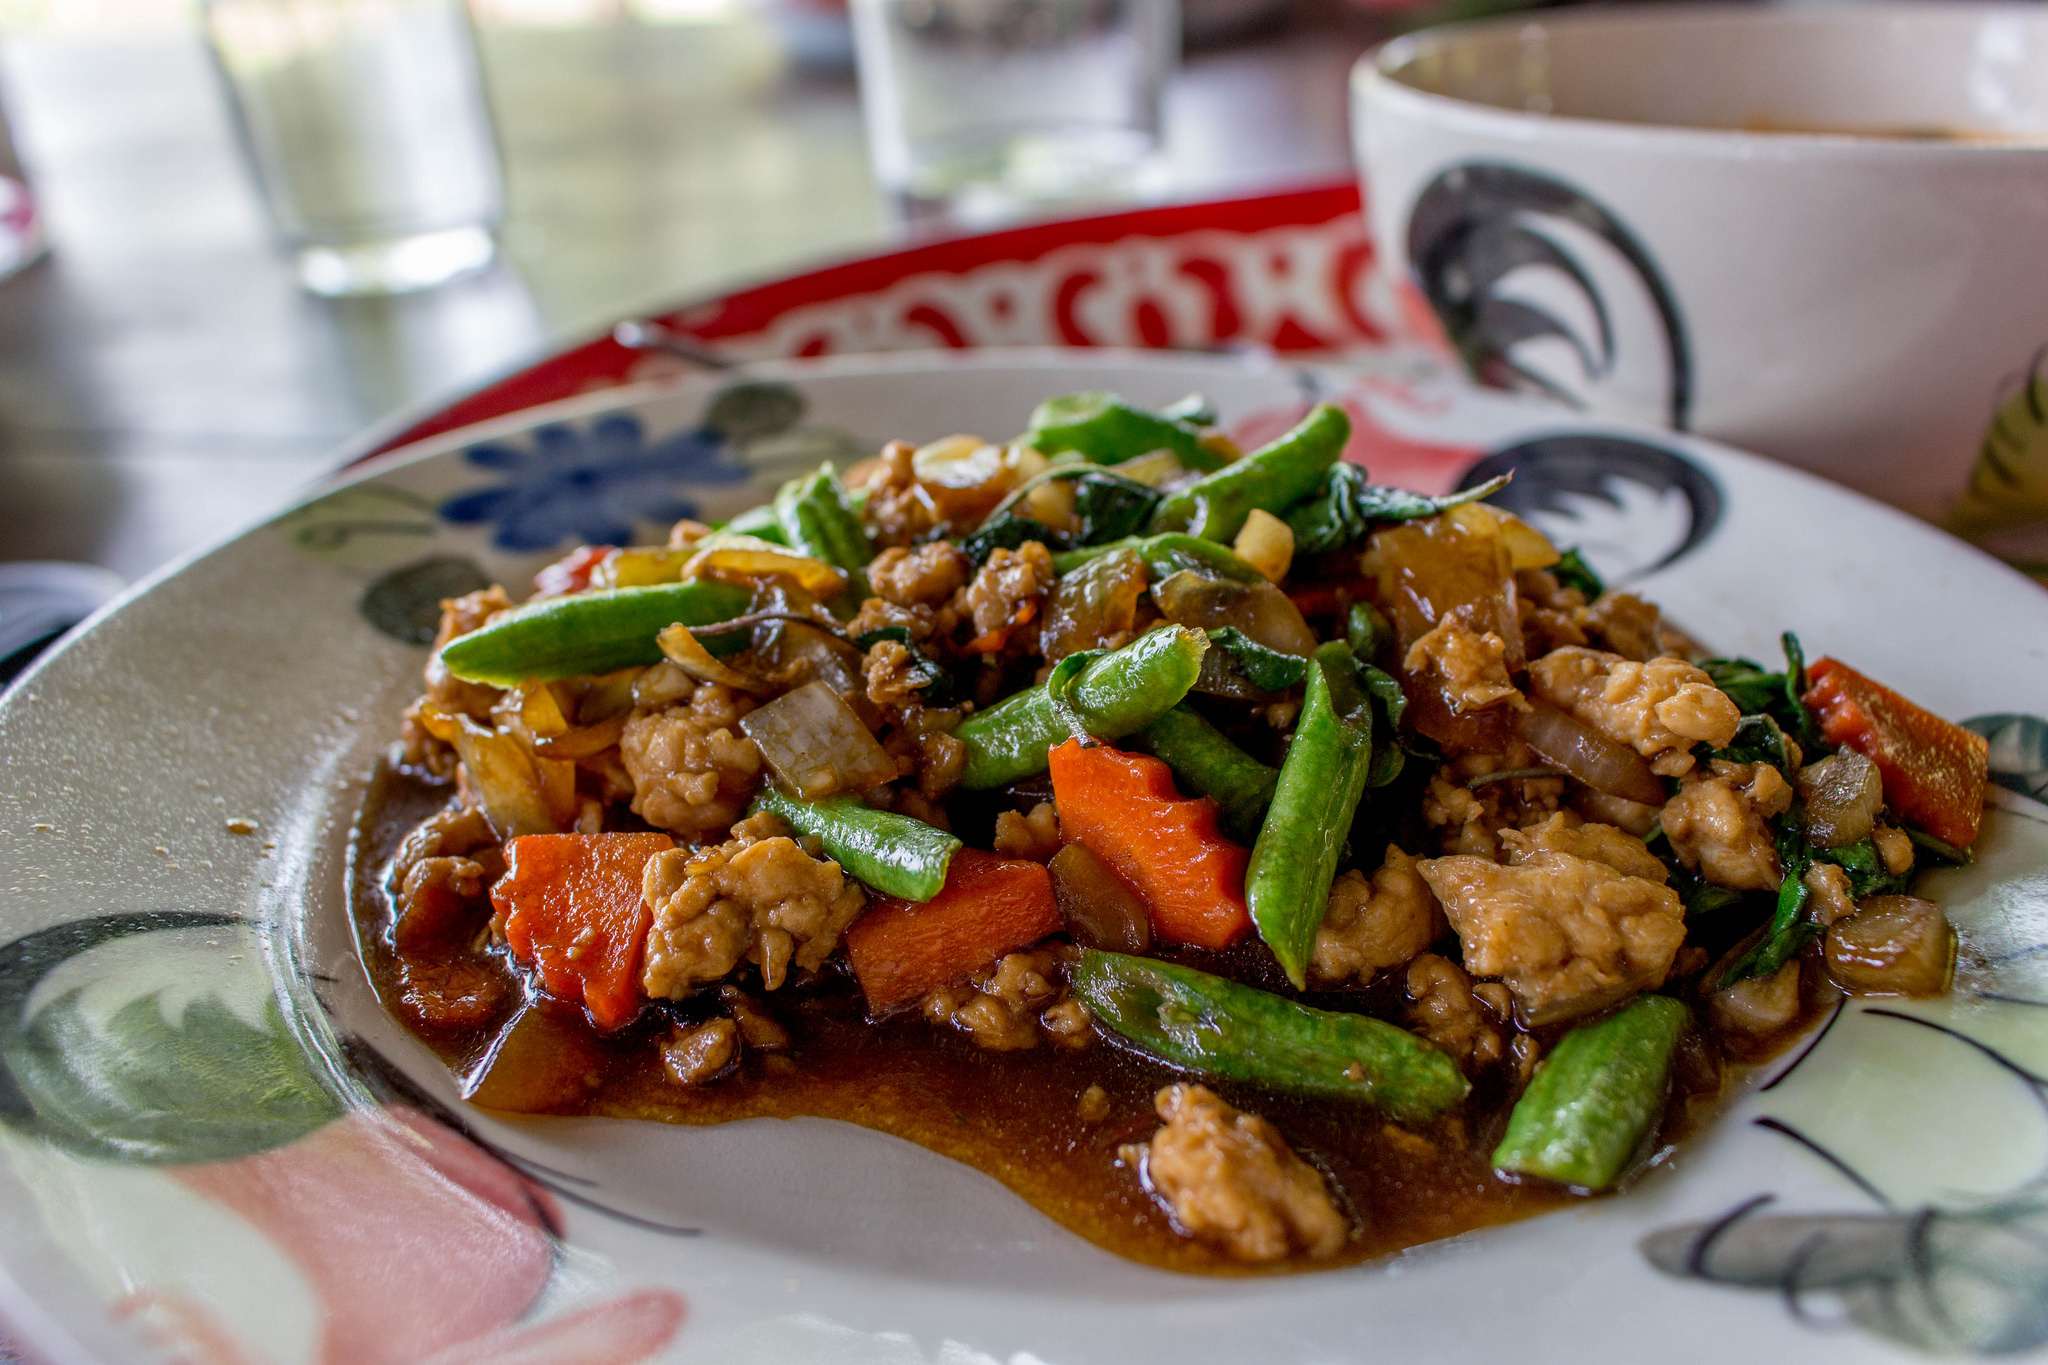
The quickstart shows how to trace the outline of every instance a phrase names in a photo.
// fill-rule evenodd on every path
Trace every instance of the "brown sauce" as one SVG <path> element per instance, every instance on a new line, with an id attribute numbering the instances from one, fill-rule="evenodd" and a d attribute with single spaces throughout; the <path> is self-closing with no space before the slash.
<path id="1" fill-rule="evenodd" d="M 755 995 L 793 1035 L 788 1052 L 744 1051 L 736 1071 L 710 1084 L 685 1088 L 667 1077 L 656 1045 L 676 1019 L 658 1007 L 618 1034 L 600 1038 L 578 1008 L 529 997 L 530 988 L 500 957 L 489 957 L 504 974 L 504 1004 L 491 1018 L 462 1029 L 427 1030 L 400 1005 L 402 962 L 388 941 L 391 907 L 380 875 L 407 831 L 447 800 L 448 790 L 380 768 L 356 828 L 349 864 L 356 935 L 378 995 L 457 1074 L 477 1101 L 510 1094 L 520 1112 L 606 1116 L 704 1126 L 755 1117 L 821 1116 L 896 1135 L 988 1174 L 1070 1231 L 1122 1256 L 1172 1270 L 1221 1274 L 1320 1268 L 1382 1256 L 1411 1246 L 1556 1209 L 1578 1198 L 1554 1186 L 1505 1182 L 1489 1166 L 1513 1100 L 1495 1067 L 1460 1110 L 1421 1127 L 1399 1128 L 1370 1107 L 1217 1084 L 1224 1098 L 1273 1122 L 1298 1153 L 1329 1175 L 1359 1230 L 1338 1258 L 1251 1268 L 1179 1233 L 1117 1153 L 1121 1144 L 1146 1141 L 1159 1125 L 1151 1104 L 1158 1088 L 1189 1077 L 1098 1038 L 1088 1048 L 990 1052 L 913 1014 L 877 1024 L 866 1021 L 856 983 L 841 971 Z M 1811 1000 L 1798 1023 L 1736 1056 L 1724 1056 L 1725 1042 L 1688 1040 L 1675 1066 L 1672 1097 L 1638 1164 L 1646 1167 L 1719 1111 L 1735 1077 L 1805 1031 L 1818 1005 Z M 548 1071 L 525 1088 L 503 1068 L 490 1079 L 514 1088 L 475 1092 L 493 1047 L 514 1016 L 545 1028 L 547 1049 L 569 1059 L 566 1072 Z M 1309 1000 L 1398 1017 L 1400 1000 L 1391 986 Z M 1224 956 L 1189 954 L 1184 961 L 1256 981 L 1255 949 Z M 1080 1096 L 1092 1084 L 1108 1093 L 1108 1114 L 1092 1124 L 1079 1117 Z"/>

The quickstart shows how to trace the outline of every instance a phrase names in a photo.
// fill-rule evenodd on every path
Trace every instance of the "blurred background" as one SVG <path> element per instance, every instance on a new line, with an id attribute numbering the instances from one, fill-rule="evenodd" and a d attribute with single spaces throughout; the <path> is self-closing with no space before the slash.
<path id="1" fill-rule="evenodd" d="M 797 0 L 476 0 L 471 9 L 504 168 L 505 200 L 498 260 L 479 275 L 398 297 L 322 299 L 301 288 L 243 158 L 194 0 L 16 0 L 0 6 L 0 95 L 49 253 L 0 284 L 0 560 L 67 559 L 103 565 L 131 579 L 278 506 L 325 471 L 338 444 L 367 425 L 455 392 L 624 317 L 939 230 L 908 223 L 871 173 L 844 17 Z M 1199 199 L 1348 175 L 1344 71 L 1391 21 L 1337 0 L 1190 0 L 1187 57 L 1164 91 L 1161 198 Z"/>

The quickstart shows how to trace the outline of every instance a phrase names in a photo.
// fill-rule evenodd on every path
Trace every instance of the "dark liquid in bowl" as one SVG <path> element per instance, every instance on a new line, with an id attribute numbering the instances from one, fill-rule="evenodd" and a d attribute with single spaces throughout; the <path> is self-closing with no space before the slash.
<path id="1" fill-rule="evenodd" d="M 987 1173 L 1075 1234 L 1131 1259 L 1182 1272 L 1244 1273 L 1248 1267 L 1180 1234 L 1117 1154 L 1121 1144 L 1146 1141 L 1158 1126 L 1151 1099 L 1159 1087 L 1190 1078 L 1098 1038 L 1089 1048 L 990 1052 L 913 1014 L 878 1025 L 868 1022 L 853 978 L 831 971 L 810 982 L 756 995 L 793 1035 L 788 1052 L 744 1051 L 737 1072 L 709 1085 L 685 1087 L 668 1078 L 657 1045 L 675 1021 L 659 1007 L 610 1037 L 594 1033 L 580 1008 L 534 999 L 508 963 L 492 958 L 504 975 L 505 1004 L 494 1017 L 463 1029 L 413 1030 L 453 1071 L 526 1112 L 607 1116 L 706 1126 L 744 1118 L 812 1116 L 837 1119 L 898 1136 Z M 1285 1262 L 1269 1269 L 1310 1269 L 1351 1262 L 1561 1207 L 1576 1197 L 1554 1186 L 1509 1183 L 1492 1173 L 1489 1157 L 1504 1128 L 1513 1098 L 1500 1066 L 1481 1076 L 1464 1107 L 1426 1126 L 1398 1128 L 1370 1107 L 1217 1085 L 1224 1098 L 1273 1122 L 1298 1152 L 1331 1177 L 1360 1231 L 1337 1259 Z M 367 969 L 381 999 L 400 1019 L 400 960 L 387 938 L 392 909 L 380 875 L 407 831 L 446 800 L 450 792 L 387 769 L 378 773 L 354 834 L 350 898 Z M 1642 1156 L 1645 1165 L 1711 1118 L 1742 1073 L 1779 1051 L 1810 1025 L 1818 1005 L 1811 998 L 1800 1019 L 1780 1034 L 1748 1044 L 1690 1039 L 1682 1048 L 1663 1118 Z M 514 1018 L 544 1034 L 552 1058 L 521 1075 L 486 1062 Z M 1347 1006 L 1398 1019 L 1405 1001 L 1396 974 L 1344 999 Z M 1094 1084 L 1108 1095 L 1107 1116 L 1084 1123 L 1080 1097 Z M 1247 949 L 1227 958 L 1240 973 L 1257 971 Z M 1216 968 L 1218 956 L 1189 953 L 1188 964 Z"/>

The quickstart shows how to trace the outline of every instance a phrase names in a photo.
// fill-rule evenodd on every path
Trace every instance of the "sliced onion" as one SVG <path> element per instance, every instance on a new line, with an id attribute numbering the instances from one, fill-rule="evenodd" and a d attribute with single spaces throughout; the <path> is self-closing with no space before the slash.
<path id="1" fill-rule="evenodd" d="M 1515 713 L 1516 732 L 1535 753 L 1584 784 L 1599 791 L 1647 805 L 1662 806 L 1667 796 L 1663 784 L 1640 754 L 1595 731 L 1544 702 L 1535 701 L 1529 710 Z"/>
<path id="2" fill-rule="evenodd" d="M 823 597 L 834 597 L 847 586 L 847 576 L 835 567 L 754 537 L 722 532 L 706 539 L 684 564 L 679 575 L 685 580 L 708 576 L 728 580 L 751 581 L 779 576 L 791 578 L 807 591 Z"/>
<path id="3" fill-rule="evenodd" d="M 438 738 L 455 746 L 470 787 L 478 799 L 495 835 L 502 840 L 524 835 L 558 833 L 574 814 L 574 764 L 555 760 L 537 760 L 515 737 L 484 727 L 468 716 L 452 715 L 431 706 L 421 706 L 418 713 L 420 723 Z"/>
<path id="4" fill-rule="evenodd" d="M 1937 904 L 1903 894 L 1865 897 L 1856 912 L 1829 925 L 1824 950 L 1829 976 L 1850 995 L 1939 996 L 1948 989 L 1956 953 L 1955 933 Z"/>
<path id="5" fill-rule="evenodd" d="M 1097 557 L 1059 577 L 1055 590 L 1047 604 L 1039 631 L 1042 653 L 1052 663 L 1080 650 L 1102 646 L 1115 637 L 1134 628 L 1138 606 L 1148 583 L 1142 559 L 1134 550 L 1122 549 Z"/>
<path id="6" fill-rule="evenodd" d="M 812 681 L 741 717 L 740 727 L 754 743 L 780 783 L 794 795 L 815 801 L 840 792 L 858 792 L 898 777 L 897 767 L 846 702 L 824 682 Z"/>
<path id="7" fill-rule="evenodd" d="M 692 558 L 697 546 L 687 548 L 645 547 L 619 549 L 608 553 L 592 572 L 589 581 L 592 590 L 658 585 L 682 581 L 685 567 Z"/>
<path id="8" fill-rule="evenodd" d="M 1170 622 L 1202 631 L 1233 626 L 1254 642 L 1271 649 L 1303 657 L 1312 655 L 1318 643 L 1298 607 L 1273 584 L 1262 581 L 1249 584 L 1185 569 L 1153 587 L 1153 598 Z"/>
<path id="9" fill-rule="evenodd" d="M 578 727 L 552 737 L 536 740 L 532 748 L 538 757 L 571 760 L 591 757 L 619 743 L 630 717 L 630 712 L 618 712 L 592 725 Z"/>
<path id="10" fill-rule="evenodd" d="M 761 694 L 773 690 L 770 686 L 711 656 L 686 626 L 677 623 L 664 628 L 657 637 L 657 642 L 665 657 L 697 682 L 718 684 L 741 691 Z"/>
<path id="11" fill-rule="evenodd" d="M 1079 842 L 1068 842 L 1048 863 L 1057 905 L 1076 941 L 1085 947 L 1141 955 L 1149 949 L 1151 938 L 1149 918 L 1142 902 L 1106 864 Z"/>
<path id="12" fill-rule="evenodd" d="M 1817 847 L 1836 848 L 1857 843 L 1871 834 L 1883 802 L 1882 779 L 1875 765 L 1866 756 L 1846 748 L 1835 754 L 1804 767 L 1796 774 L 1796 785 L 1806 811 L 1808 837 Z"/>

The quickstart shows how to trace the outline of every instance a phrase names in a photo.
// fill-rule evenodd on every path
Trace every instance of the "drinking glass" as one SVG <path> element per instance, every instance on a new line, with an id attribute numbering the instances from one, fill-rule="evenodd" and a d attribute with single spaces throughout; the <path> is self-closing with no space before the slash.
<path id="1" fill-rule="evenodd" d="M 938 210 L 972 223 L 1010 217 L 1056 201 L 1145 197 L 1160 176 L 1160 109 L 1163 86 L 1179 56 L 1179 0 L 853 0 L 852 9 L 860 81 L 875 174 L 913 217 Z"/>
<path id="2" fill-rule="evenodd" d="M 203 0 L 207 27 L 244 148 L 278 231 L 293 251 L 303 285 L 323 295 L 385 294 L 427 287 L 486 266 L 496 251 L 491 233 L 502 215 L 502 178 L 470 22 L 462 0 Z"/>

